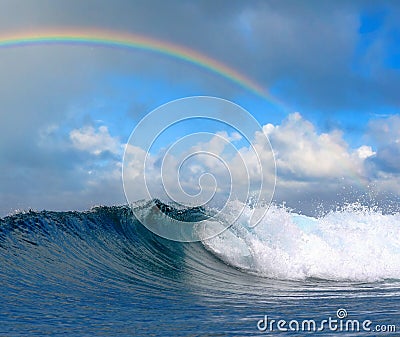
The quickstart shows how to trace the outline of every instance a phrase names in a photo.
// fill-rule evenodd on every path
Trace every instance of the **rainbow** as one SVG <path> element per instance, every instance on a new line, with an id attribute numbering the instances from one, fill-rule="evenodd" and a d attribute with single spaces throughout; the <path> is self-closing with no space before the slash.
<path id="1" fill-rule="evenodd" d="M 200 67 L 220 76 L 265 99 L 270 103 L 282 108 L 289 113 L 293 110 L 286 104 L 275 97 L 259 84 L 228 66 L 199 52 L 180 45 L 165 41 L 158 40 L 147 36 L 130 33 L 92 29 L 78 29 L 52 28 L 45 31 L 29 32 L 22 32 L 5 35 L 0 35 L 0 49 L 4 48 L 25 47 L 40 45 L 74 45 L 94 47 L 102 47 L 123 49 L 148 51 L 171 57 Z M 354 172 L 353 175 L 360 181 L 366 180 L 359 173 Z M 362 181 L 359 185 L 366 185 Z"/>
<path id="2" fill-rule="evenodd" d="M 51 29 L 50 31 L 29 33 L 18 33 L 4 36 L 0 36 L 0 48 L 23 47 L 35 45 L 66 45 L 70 44 L 94 47 L 99 46 L 112 48 L 142 50 L 154 52 L 175 58 L 195 65 L 219 75 L 267 100 L 272 103 L 283 106 L 282 103 L 259 84 L 226 65 L 201 53 L 183 46 L 164 41 L 154 39 L 146 36 L 129 33 L 104 31 L 98 30 L 85 30 L 81 29 L 72 31 L 55 30 Z"/>

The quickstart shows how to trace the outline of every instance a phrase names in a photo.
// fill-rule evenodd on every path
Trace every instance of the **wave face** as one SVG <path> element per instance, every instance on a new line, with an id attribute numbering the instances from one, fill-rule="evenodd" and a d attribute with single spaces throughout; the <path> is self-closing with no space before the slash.
<path id="1" fill-rule="evenodd" d="M 248 207 L 239 219 L 227 230 L 215 237 L 201 242 L 183 243 L 165 240 L 150 232 L 136 220 L 128 206 L 110 207 L 99 207 L 83 212 L 52 212 L 48 211 L 20 213 L 0 219 L 0 320 L 0 335 L 15 336 L 24 335 L 37 336 L 62 334 L 82 336 L 101 335 L 141 336 L 150 334 L 164 336 L 213 335 L 253 335 L 257 333 L 256 324 L 267 308 L 273 312 L 282 312 L 282 301 L 301 317 L 305 314 L 305 306 L 316 305 L 319 314 L 333 314 L 346 297 L 346 305 L 360 307 L 374 298 L 378 314 L 384 316 L 381 299 L 400 297 L 400 215 L 384 215 L 376 211 L 350 208 L 329 214 L 319 219 L 293 214 L 282 208 L 272 206 L 263 221 L 253 229 L 248 224 L 252 209 Z M 207 218 L 198 210 L 183 212 L 186 221 Z M 400 311 L 399 304 L 389 306 L 391 314 Z M 143 211 L 151 213 L 154 205 L 150 201 Z"/>

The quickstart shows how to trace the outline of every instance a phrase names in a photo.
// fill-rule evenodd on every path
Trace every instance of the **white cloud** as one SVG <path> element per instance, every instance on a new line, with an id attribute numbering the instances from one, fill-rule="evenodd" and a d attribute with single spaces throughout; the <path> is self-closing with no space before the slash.
<path id="1" fill-rule="evenodd" d="M 124 184 L 130 201 L 147 197 L 147 188 L 152 198 L 165 198 L 167 192 L 174 200 L 184 203 L 198 204 L 210 199 L 215 191 L 220 195 L 228 195 L 233 184 L 236 188 L 242 185 L 237 181 L 231 185 L 230 174 L 235 174 L 240 166 L 232 166 L 234 155 L 234 149 L 231 142 L 241 139 L 237 134 L 229 135 L 225 132 L 218 132 L 206 141 L 201 142 L 201 136 L 196 144 L 189 140 L 183 148 L 181 143 L 178 152 L 172 150 L 168 152 L 161 151 L 154 155 L 148 154 L 140 148 L 128 144 L 126 148 L 124 168 Z M 247 178 L 241 182 L 247 182 Z"/>
<path id="2" fill-rule="evenodd" d="M 186 148 L 180 143 L 176 151 L 167 152 L 165 148 L 155 154 L 151 154 L 138 147 L 127 144 L 124 168 L 125 179 L 124 184 L 130 202 L 145 198 L 154 197 L 165 198 L 167 193 L 176 200 L 183 202 L 193 196 L 191 203 L 197 203 L 201 200 L 207 200 L 215 192 L 220 199 L 232 192 L 235 196 L 241 196 L 258 191 L 262 179 L 265 183 L 262 192 L 266 200 L 271 191 L 274 174 L 270 149 L 262 133 L 256 133 L 251 146 L 234 142 L 242 140 L 238 134 L 221 131 L 203 141 L 189 142 Z M 381 190 L 392 191 L 400 186 L 396 176 L 383 170 L 376 162 L 381 154 L 369 145 L 363 145 L 357 148 L 351 148 L 343 138 L 339 130 L 326 133 L 319 132 L 313 124 L 298 113 L 292 113 L 278 125 L 267 124 L 263 126 L 263 133 L 268 136 L 274 151 L 277 167 L 277 194 L 280 200 L 303 200 L 304 196 L 337 199 L 341 189 L 351 187 L 362 189 L 370 183 Z M 107 151 L 116 154 L 125 146 L 111 136 L 106 126 L 97 128 L 87 127 L 71 131 L 70 139 L 75 148 L 97 155 Z M 87 190 L 100 190 L 103 182 L 120 184 L 120 173 L 121 163 L 114 158 L 104 167 L 95 166 L 87 180 Z M 392 138 L 389 131 L 396 133 L 396 129 L 380 121 L 378 125 L 374 125 L 379 133 L 389 128 L 383 139 L 388 142 Z M 265 164 L 261 175 L 260 160 Z M 202 196 L 195 197 L 200 191 Z"/>
<path id="3" fill-rule="evenodd" d="M 400 184 L 398 162 L 400 130 L 396 127 L 400 121 L 400 117 L 391 117 L 370 122 L 370 137 L 375 139 L 374 147 L 365 144 L 357 148 L 351 148 L 343 138 L 340 131 L 320 133 L 313 124 L 305 119 L 298 112 L 290 115 L 278 125 L 267 124 L 263 126 L 263 131 L 269 138 L 275 153 L 277 165 L 277 181 L 276 200 L 280 202 L 284 200 L 293 205 L 298 200 L 325 198 L 333 202 L 338 199 L 342 188 L 352 187 L 361 189 L 368 185 L 372 186 L 378 190 L 399 194 Z M 165 187 L 170 194 L 185 199 L 184 193 L 194 196 L 201 191 L 206 200 L 215 190 L 218 196 L 225 195 L 232 191 L 240 196 L 247 195 L 247 191 L 257 191 L 262 179 L 265 184 L 262 192 L 267 200 L 274 179 L 271 153 L 262 132 L 256 133 L 251 146 L 243 141 L 238 134 L 221 131 L 202 141 L 192 142 L 186 147 L 180 147 L 166 155 L 166 148 L 155 154 L 149 154 L 141 148 L 127 145 L 124 172 L 130 178 L 124 182 L 127 190 L 130 202 L 148 197 L 144 177 L 152 197 L 165 197 Z M 69 172 L 77 184 L 72 191 L 66 191 L 63 195 L 75 194 L 77 198 L 89 198 L 81 207 L 86 207 L 87 203 L 113 203 L 113 199 L 123 200 L 121 177 L 121 159 L 124 146 L 117 137 L 113 137 L 105 125 L 98 128 L 86 127 L 72 130 L 69 134 L 70 150 L 84 158 L 73 165 Z M 53 139 L 52 131 L 56 128 L 52 126 L 43 130 L 42 134 Z M 266 164 L 261 176 L 259 159 Z M 202 153 L 188 158 L 188 155 L 196 152 Z M 203 173 L 211 173 L 215 179 Z M 101 155 L 110 152 L 111 156 Z M 71 196 L 70 203 L 75 205 Z M 143 165 L 146 158 L 146 170 Z M 65 147 L 65 142 L 59 146 Z M 255 154 L 253 147 L 260 157 Z"/>
<path id="4" fill-rule="evenodd" d="M 182 200 L 185 196 L 182 191 L 194 196 L 201 191 L 208 198 L 217 184 L 217 192 L 223 195 L 233 194 L 237 196 L 246 196 L 248 192 L 262 192 L 266 200 L 272 191 L 274 179 L 273 156 L 263 134 L 257 132 L 251 145 L 244 145 L 236 149 L 234 142 L 240 139 L 237 135 L 219 132 L 207 140 L 194 145 L 190 143 L 187 149 L 178 153 L 162 151 L 155 155 L 147 155 L 146 171 L 143 166 L 146 154 L 142 149 L 128 145 L 125 167 L 127 180 L 126 185 L 130 190 L 130 200 L 137 196 L 146 197 L 145 188 L 147 187 L 153 197 L 163 197 L 166 189 L 170 195 L 177 196 L 176 200 Z M 279 125 L 266 124 L 263 128 L 264 133 L 269 137 L 275 156 L 277 168 L 277 188 L 282 199 L 289 198 L 295 189 L 299 194 L 304 193 L 319 195 L 323 185 L 325 195 L 330 194 L 335 197 L 340 184 L 349 185 L 368 181 L 364 162 L 376 154 L 369 145 L 363 145 L 356 149 L 351 149 L 338 130 L 327 133 L 319 133 L 311 122 L 306 120 L 298 113 L 292 113 Z M 215 179 L 200 179 L 205 173 L 210 173 Z M 264 164 L 261 171 L 260 161 Z M 198 153 L 192 157 L 187 155 Z M 263 180 L 264 186 L 260 187 Z"/>
<path id="5" fill-rule="evenodd" d="M 299 181 L 306 180 L 329 180 L 347 176 L 352 173 L 363 174 L 363 159 L 371 154 L 368 151 L 368 147 L 362 147 L 356 151 L 352 151 L 342 137 L 342 133 L 336 130 L 329 133 L 318 133 L 313 124 L 305 119 L 298 113 L 292 113 L 284 120 L 281 125 L 275 126 L 268 124 L 263 127 L 264 131 L 271 141 L 274 150 L 277 163 L 279 179 Z"/>
<path id="6" fill-rule="evenodd" d="M 356 151 L 357 154 L 359 158 L 363 160 L 368 158 L 371 157 L 377 153 L 373 151 L 371 146 L 363 145 L 364 146 L 360 146 Z"/>
<path id="7" fill-rule="evenodd" d="M 79 150 L 86 151 L 93 154 L 98 155 L 104 152 L 108 151 L 112 153 L 117 154 L 121 152 L 121 146 L 117 138 L 111 137 L 108 130 L 107 126 L 100 126 L 97 130 L 91 126 L 87 126 L 82 128 L 72 130 L 69 135 L 73 146 Z"/>

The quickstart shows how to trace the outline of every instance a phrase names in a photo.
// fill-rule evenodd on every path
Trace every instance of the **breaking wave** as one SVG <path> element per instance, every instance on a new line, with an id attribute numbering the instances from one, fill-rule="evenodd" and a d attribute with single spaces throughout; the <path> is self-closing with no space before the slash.
<path id="1" fill-rule="evenodd" d="M 312 278 L 336 281 L 378 281 L 388 279 L 400 279 L 400 214 L 384 214 L 378 210 L 353 205 L 316 218 L 293 213 L 283 207 L 271 206 L 261 222 L 252 229 L 250 225 L 251 216 L 256 210 L 248 205 L 234 224 L 217 236 L 197 243 L 179 243 L 160 238 L 149 231 L 136 220 L 128 206 L 99 207 L 83 212 L 24 212 L 0 219 L 0 253 L 8 262 L 3 264 L 2 273 L 6 274 L 7 270 L 13 274 L 45 273 L 51 262 L 55 261 L 64 267 L 52 271 L 52 277 L 56 278 L 58 273 L 74 274 L 76 279 L 84 282 L 88 275 L 97 275 L 96 271 L 102 270 L 112 274 L 119 280 L 126 278 L 161 284 L 166 275 L 176 281 L 170 271 L 181 266 L 182 260 L 189 261 L 192 269 L 200 268 L 212 278 L 219 277 L 214 274 L 221 270 L 220 263 L 239 271 L 264 277 L 285 280 L 300 280 Z M 172 210 L 168 216 L 184 217 L 186 221 L 207 223 L 207 214 L 201 209 L 178 210 L 166 206 L 166 210 Z M 156 201 L 141 203 L 142 211 L 151 215 Z M 165 271 L 150 277 L 155 269 Z M 222 223 L 217 223 L 213 218 L 214 226 L 227 227 Z M 210 252 L 214 257 L 210 265 Z M 198 228 L 206 231 L 207 225 Z M 160 217 L 159 222 L 166 221 Z"/>

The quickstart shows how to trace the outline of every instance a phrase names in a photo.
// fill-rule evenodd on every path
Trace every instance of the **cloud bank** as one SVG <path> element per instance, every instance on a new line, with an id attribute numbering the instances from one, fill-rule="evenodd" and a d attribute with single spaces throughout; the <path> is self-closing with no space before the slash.
<path id="1" fill-rule="evenodd" d="M 398 157 L 399 132 L 397 126 L 400 122 L 400 116 L 377 119 L 370 122 L 368 136 L 376 142 L 376 148 L 366 144 L 353 149 L 343 138 L 343 134 L 338 130 L 325 133 L 318 132 L 315 126 L 298 113 L 292 113 L 278 125 L 269 124 L 263 125 L 263 130 L 270 140 L 275 156 L 277 168 L 277 182 L 274 202 L 285 202 L 290 206 L 306 211 L 312 209 L 311 204 L 317 201 L 333 206 L 346 197 L 348 202 L 355 201 L 361 194 L 369 193 L 373 190 L 398 195 L 400 168 L 394 158 Z M 248 177 L 258 178 L 257 159 L 250 145 L 241 143 L 240 134 L 220 131 L 208 140 L 193 145 L 184 152 L 166 154 L 165 148 L 155 153 L 148 154 L 141 148 L 131 148 L 129 152 L 129 176 L 134 187 L 138 200 L 147 196 L 143 182 L 144 172 L 150 185 L 146 186 L 157 195 L 161 186 L 167 187 L 170 191 L 178 193 L 177 176 L 184 191 L 195 195 L 201 188 L 212 191 L 217 185 L 220 193 L 230 193 L 231 181 L 227 178 L 229 173 L 235 181 L 237 191 L 244 191 L 248 189 Z M 65 200 L 72 199 L 83 203 L 77 207 L 85 208 L 95 204 L 126 203 L 122 190 L 121 172 L 123 151 L 126 146 L 118 137 L 111 135 L 105 124 L 97 127 L 87 126 L 71 130 L 67 138 L 56 146 L 58 150 L 66 149 L 75 154 L 76 162 L 56 167 L 61 181 L 66 175 L 70 181 L 75 176 L 75 185 L 57 189 L 59 203 L 53 202 L 52 207 L 65 208 Z M 48 190 L 49 181 L 54 174 L 38 176 L 44 170 L 39 166 L 30 172 L 38 178 L 37 189 L 34 194 L 37 205 L 45 205 L 50 201 L 43 192 Z M 211 156 L 199 155 L 179 166 L 188 153 L 210 153 L 225 159 L 225 164 Z M 263 179 L 274 179 L 272 166 L 264 171 Z M 257 143 L 257 133 L 251 146 L 259 147 L 259 153 L 263 153 L 262 144 Z M 232 143 L 237 147 L 237 151 L 232 153 Z M 147 156 L 147 166 L 146 172 L 143 165 Z M 213 177 L 200 177 L 209 172 Z M 24 207 L 31 206 L 28 198 Z M 347 195 L 346 190 L 351 190 L 353 194 Z M 70 202 L 71 208 L 76 206 Z"/>

